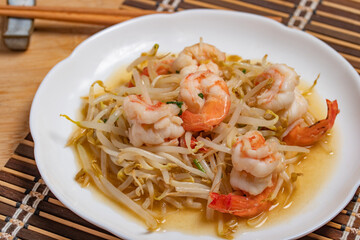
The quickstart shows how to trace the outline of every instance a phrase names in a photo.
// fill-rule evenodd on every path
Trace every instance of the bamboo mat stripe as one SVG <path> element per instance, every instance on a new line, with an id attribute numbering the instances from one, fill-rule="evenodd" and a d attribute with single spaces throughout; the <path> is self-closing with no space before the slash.
<path id="1" fill-rule="evenodd" d="M 119 239 L 110 233 L 90 223 L 76 215 L 62 204 L 46 186 L 37 169 L 34 157 L 34 144 L 30 133 L 21 142 L 4 167 L 0 171 L 0 239 L 37 239 L 41 240 L 56 239 Z M 327 43 L 340 53 L 360 74 L 360 0 L 237 0 L 165 0 L 161 1 L 151 0 L 125 0 L 122 7 L 126 9 L 148 9 L 162 11 L 179 11 L 187 9 L 199 8 L 226 9 L 252 13 L 265 16 L 274 16 L 279 17 L 284 25 L 302 30 L 315 36 Z M 306 236 L 301 240 L 314 239 L 328 240 L 326 239 L 360 240 L 360 215 L 359 211 L 360 205 L 359 188 L 350 203 L 333 219 L 323 227 Z"/>

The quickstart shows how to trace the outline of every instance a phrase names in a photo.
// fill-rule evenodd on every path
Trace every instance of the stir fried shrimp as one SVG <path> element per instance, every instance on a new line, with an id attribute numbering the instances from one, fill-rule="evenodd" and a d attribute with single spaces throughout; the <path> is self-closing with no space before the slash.
<path id="1" fill-rule="evenodd" d="M 293 128 L 283 139 L 288 145 L 308 146 L 315 143 L 325 136 L 326 132 L 332 128 L 336 117 L 339 112 L 338 105 L 336 100 L 332 102 L 330 100 L 326 100 L 328 109 L 328 111 L 326 119 L 321 120 L 310 126 L 302 126 L 298 125 Z"/>
<path id="2" fill-rule="evenodd" d="M 245 171 L 238 171 L 234 168 L 233 168 L 230 174 L 230 183 L 234 190 L 240 190 L 248 193 L 251 195 L 257 195 L 264 191 L 264 189 L 268 187 L 268 186 L 272 186 L 272 174 L 267 175 L 269 176 L 261 177 L 256 177 L 250 174 Z"/>
<path id="3" fill-rule="evenodd" d="M 220 237 L 231 238 L 242 218 L 250 225 L 261 224 L 283 210 L 295 192 L 296 180 L 307 174 L 302 166 L 305 161 L 314 161 L 309 154 L 314 148 L 308 147 L 324 137 L 333 126 L 338 110 L 337 102 L 328 102 L 328 117 L 314 124 L 316 117 L 311 115 L 308 109 L 314 100 L 296 89 L 300 78 L 293 69 L 284 64 L 270 64 L 265 55 L 261 61 L 244 59 L 237 55 L 227 55 L 212 45 L 201 42 L 186 48 L 176 57 L 176 53 L 158 54 L 159 45 L 155 44 L 150 51 L 143 53 L 126 68 L 129 74 L 119 75 L 119 84 L 110 89 L 100 80 L 90 86 L 89 95 L 83 98 L 83 120 L 77 121 L 63 115 L 79 127 L 69 141 L 79 157 L 82 167 L 75 179 L 83 186 L 93 184 L 106 195 L 135 213 L 151 231 L 159 228 L 169 214 L 191 208 L 204 214 L 207 220 L 217 224 L 217 232 Z M 295 193 L 307 190 L 299 187 Z"/>
<path id="4" fill-rule="evenodd" d="M 215 62 L 218 61 L 225 61 L 225 53 L 222 52 L 214 46 L 206 43 L 201 42 L 190 47 L 186 47 L 179 55 L 172 65 L 172 70 L 175 71 L 179 71 L 188 66 L 198 66 L 202 64 L 205 64 L 211 61 Z"/>
<path id="5" fill-rule="evenodd" d="M 220 70 L 218 66 L 218 65 L 211 61 L 210 62 L 198 65 L 190 65 L 185 67 L 181 69 L 180 74 L 185 77 L 189 74 L 199 71 L 210 71 L 215 74 L 220 75 Z"/>
<path id="6" fill-rule="evenodd" d="M 250 174 L 256 177 L 265 177 L 272 173 L 277 167 L 281 160 L 281 154 L 276 151 L 276 143 L 270 140 L 266 140 L 259 131 L 250 131 L 243 136 L 239 138 L 232 148 L 232 158 L 233 168 L 237 171 L 245 171 Z"/>
<path id="7" fill-rule="evenodd" d="M 219 125 L 226 116 L 230 108 L 230 97 L 226 83 L 221 77 L 209 71 L 201 71 L 190 74 L 184 78 L 180 84 L 180 99 L 184 101 L 188 108 L 181 116 L 184 122 L 183 126 L 186 131 L 208 131 L 212 130 L 214 126 Z"/>
<path id="8" fill-rule="evenodd" d="M 141 73 L 142 74 L 147 76 L 150 77 L 150 74 L 153 78 L 160 75 L 165 75 L 170 73 L 170 68 L 175 59 L 172 57 L 167 57 L 164 59 L 162 59 L 154 61 L 154 63 L 143 69 Z"/>
<path id="9" fill-rule="evenodd" d="M 297 89 L 296 88 L 294 92 L 295 94 L 295 98 L 289 108 L 282 113 L 282 117 L 284 117 L 289 125 L 299 119 L 307 112 L 308 108 L 308 103 L 307 101 Z"/>
<path id="10" fill-rule="evenodd" d="M 177 145 L 179 140 L 176 140 L 184 134 L 184 128 L 181 126 L 182 122 L 181 118 L 177 116 L 180 110 L 172 104 L 166 104 L 156 101 L 150 104 L 146 103 L 139 95 L 130 95 L 124 99 L 124 111 L 131 126 L 129 130 L 129 137 L 130 141 L 134 146 L 138 147 L 144 144 L 149 145 L 154 145 L 161 144 L 168 142 L 173 145 Z"/>
<path id="11" fill-rule="evenodd" d="M 272 185 L 272 175 L 281 161 L 282 156 L 276 149 L 276 141 L 266 140 L 259 131 L 250 131 L 238 139 L 232 148 L 232 160 L 233 168 L 230 177 L 230 184 L 234 189 L 247 192 L 252 195 L 260 194 L 264 189 Z"/>
<path id="12" fill-rule="evenodd" d="M 258 106 L 264 109 L 268 109 L 274 111 L 272 112 L 277 112 L 284 109 L 288 109 L 293 102 L 295 98 L 294 88 L 298 85 L 299 81 L 299 77 L 293 69 L 289 67 L 284 64 L 275 64 L 270 66 L 260 75 L 255 79 L 255 85 L 263 83 L 265 84 L 256 97 L 256 102 Z"/>

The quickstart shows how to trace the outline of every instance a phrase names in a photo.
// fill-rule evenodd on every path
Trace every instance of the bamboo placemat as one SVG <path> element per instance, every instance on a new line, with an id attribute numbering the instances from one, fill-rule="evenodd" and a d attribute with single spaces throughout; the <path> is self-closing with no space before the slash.
<path id="1" fill-rule="evenodd" d="M 0 171 L 0 239 L 27 239 L 31 240 L 66 239 L 119 239 L 110 233 L 84 220 L 65 207 L 51 192 L 42 180 L 35 163 L 33 148 L 34 144 L 30 133 L 19 145 L 10 159 Z M 157 9 L 159 11 L 173 11 L 196 8 L 229 9 L 262 15 L 279 17 L 282 23 L 290 27 L 305 31 L 323 40 L 335 49 L 351 63 L 360 74 L 360 0 L 257 0 L 243 0 L 239 1 L 231 0 L 165 0 L 161 1 L 149 0 L 124 0 L 123 8 Z M 360 240 L 360 215 L 359 210 L 360 204 L 360 187 L 351 201 L 342 212 L 326 225 L 301 239 L 337 239 Z"/>

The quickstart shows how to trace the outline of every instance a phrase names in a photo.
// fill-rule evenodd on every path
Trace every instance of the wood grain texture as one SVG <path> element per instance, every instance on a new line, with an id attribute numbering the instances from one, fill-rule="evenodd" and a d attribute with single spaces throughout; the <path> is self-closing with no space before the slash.
<path id="1" fill-rule="evenodd" d="M 42 80 L 50 69 L 57 63 L 70 55 L 74 48 L 84 40 L 105 27 L 81 24 L 59 23 L 37 20 L 35 22 L 35 30 L 31 38 L 29 49 L 25 52 L 14 52 L 7 50 L 0 39 L 0 111 L 1 115 L 0 122 L 0 168 L 4 165 L 11 155 L 18 143 L 25 137 L 29 130 L 28 123 L 30 109 L 32 100 L 37 89 Z M 37 0 L 37 5 L 42 6 L 94 7 L 111 8 L 118 8 L 124 0 Z M 0 5 L 5 5 L 7 0 L 0 0 Z M 3 18 L 0 18 L 0 26 L 4 22 Z"/>

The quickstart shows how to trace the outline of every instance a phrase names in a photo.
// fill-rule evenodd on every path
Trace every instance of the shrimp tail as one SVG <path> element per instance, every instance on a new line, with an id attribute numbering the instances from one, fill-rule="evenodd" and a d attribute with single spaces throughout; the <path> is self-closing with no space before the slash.
<path id="1" fill-rule="evenodd" d="M 289 145 L 308 146 L 313 144 L 320 140 L 326 133 L 329 130 L 333 127 L 336 117 L 339 112 L 337 100 L 331 101 L 326 98 L 327 108 L 328 106 L 328 111 L 326 119 L 321 120 L 308 127 L 301 127 L 298 125 L 286 135 L 283 139 L 284 142 Z"/>
<path id="2" fill-rule="evenodd" d="M 273 187 L 269 187 L 260 194 L 255 196 L 247 196 L 249 197 L 238 195 L 232 194 L 232 193 L 225 195 L 212 192 L 209 194 L 212 200 L 208 206 L 208 207 L 223 213 L 227 213 L 241 217 L 248 218 L 256 216 L 261 213 L 268 210 L 272 206 L 272 202 L 267 199 L 272 192 L 274 188 Z"/>

